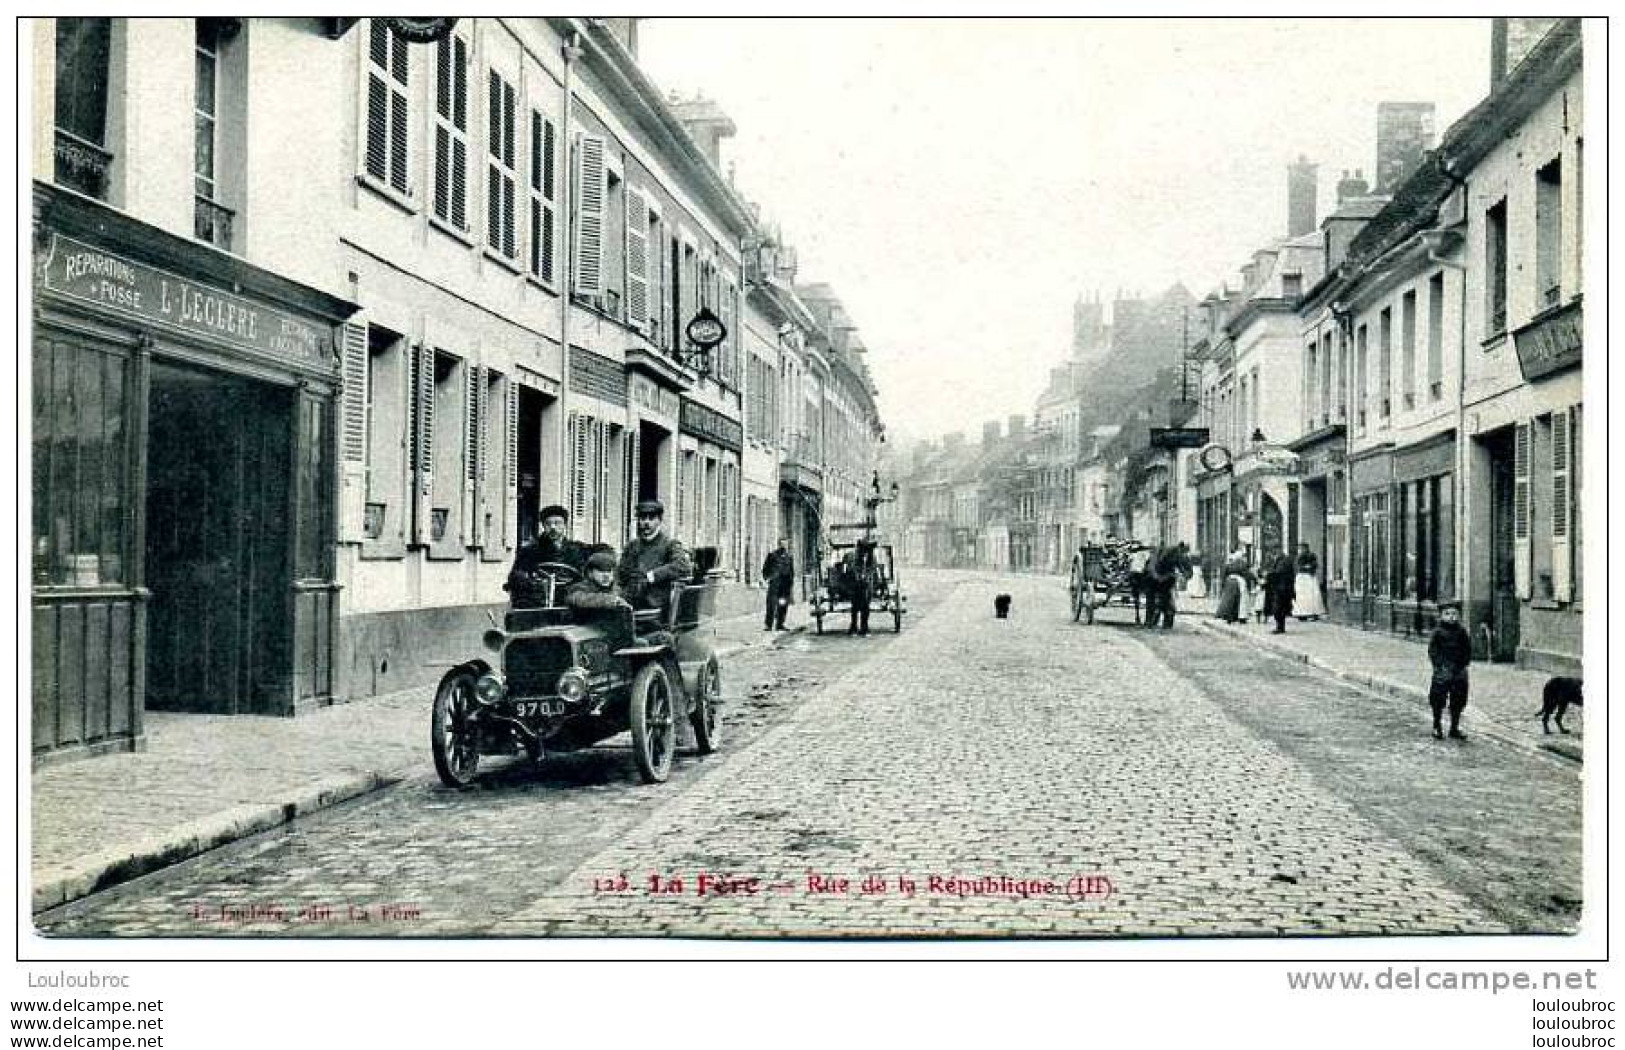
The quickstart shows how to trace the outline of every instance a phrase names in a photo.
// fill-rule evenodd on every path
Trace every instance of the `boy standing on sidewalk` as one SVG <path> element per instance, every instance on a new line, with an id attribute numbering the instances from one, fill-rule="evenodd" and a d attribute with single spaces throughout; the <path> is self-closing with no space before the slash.
<path id="1" fill-rule="evenodd" d="M 1459 728 L 1460 716 L 1467 702 L 1469 686 L 1468 668 L 1471 658 L 1471 639 L 1460 623 L 1460 607 L 1458 603 L 1445 603 L 1440 606 L 1438 623 L 1429 641 L 1429 657 L 1432 668 L 1432 679 L 1429 694 L 1435 739 L 1443 739 L 1445 735 L 1441 727 L 1441 715 L 1448 702 L 1450 718 L 1449 738 L 1466 739 Z"/>

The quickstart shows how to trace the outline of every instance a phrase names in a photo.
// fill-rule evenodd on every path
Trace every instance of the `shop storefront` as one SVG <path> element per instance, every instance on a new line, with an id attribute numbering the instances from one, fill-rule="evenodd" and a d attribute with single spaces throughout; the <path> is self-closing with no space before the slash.
<path id="1" fill-rule="evenodd" d="M 679 422 L 683 460 L 680 469 L 680 493 L 693 507 L 689 531 L 696 546 L 714 547 L 717 552 L 717 568 L 735 572 L 740 556 L 738 549 L 739 523 L 740 459 L 743 446 L 743 429 L 739 421 L 695 400 L 685 397 L 681 399 Z"/>
<path id="2" fill-rule="evenodd" d="M 1391 629 L 1407 635 L 1426 636 L 1436 623 L 1439 603 L 1457 598 L 1455 566 L 1455 489 L 1456 435 L 1453 430 L 1393 453 L 1394 486 L 1389 498 L 1393 526 L 1392 545 L 1394 599 Z"/>
<path id="3" fill-rule="evenodd" d="M 1393 477 L 1393 453 L 1391 443 L 1353 453 L 1349 458 L 1350 498 L 1350 542 L 1347 599 L 1343 611 L 1331 610 L 1334 617 L 1364 627 L 1386 629 L 1390 626 L 1394 596 L 1392 547 L 1391 492 Z"/>
<path id="4" fill-rule="evenodd" d="M 334 333 L 354 308 L 343 301 L 70 193 L 36 185 L 34 244 L 32 615 L 34 758 L 140 748 L 145 708 L 219 713 L 286 714 L 333 699 L 332 656 L 338 597 L 333 561 L 335 483 L 332 426 L 340 373 Z"/>
<path id="5" fill-rule="evenodd" d="M 1320 583 L 1330 616 L 1339 617 L 1338 608 L 1347 604 L 1348 535 L 1349 531 L 1347 456 L 1345 428 L 1339 423 L 1308 434 L 1290 447 L 1299 455 L 1299 481 L 1296 487 L 1295 544 L 1307 544 L 1320 566 Z"/>

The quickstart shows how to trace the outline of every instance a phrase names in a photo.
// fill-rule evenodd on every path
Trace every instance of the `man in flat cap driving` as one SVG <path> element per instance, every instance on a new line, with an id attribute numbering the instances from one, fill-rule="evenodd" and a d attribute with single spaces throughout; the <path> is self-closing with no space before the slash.
<path id="1" fill-rule="evenodd" d="M 686 547 L 664 531 L 664 505 L 658 500 L 642 500 L 635 507 L 635 537 L 625 548 L 617 570 L 616 579 L 620 592 L 638 609 L 663 608 L 669 596 L 671 583 L 688 580 L 693 574 L 693 564 Z"/>
<path id="2" fill-rule="evenodd" d="M 542 529 L 534 539 L 520 547 L 504 588 L 510 592 L 512 605 L 516 608 L 533 608 L 545 604 L 546 581 L 538 576 L 537 569 L 543 565 L 562 565 L 574 570 L 574 577 L 579 577 L 584 568 L 589 552 L 584 546 L 569 537 L 569 513 L 563 506 L 552 505 L 543 509 L 540 515 Z"/>

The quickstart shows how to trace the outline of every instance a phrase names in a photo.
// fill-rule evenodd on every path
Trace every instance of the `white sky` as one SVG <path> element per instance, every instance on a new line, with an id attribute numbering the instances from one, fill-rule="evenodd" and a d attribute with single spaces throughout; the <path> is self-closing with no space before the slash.
<path id="1" fill-rule="evenodd" d="M 1343 168 L 1374 168 L 1376 106 L 1379 101 L 1433 101 L 1436 135 L 1485 95 L 1488 79 L 1489 19 L 1394 20 L 953 20 L 661 19 L 640 25 L 640 62 L 663 90 L 716 99 L 740 129 L 723 147 L 723 164 L 736 163 L 738 188 L 778 222 L 799 251 L 801 280 L 830 282 L 860 327 L 892 433 L 918 437 L 959 429 L 978 435 L 981 420 L 1030 410 L 1046 376 L 1069 347 L 1072 302 L 1081 291 L 1156 293 L 1181 280 L 1199 297 L 1237 270 L 1255 248 L 1285 232 L 1286 165 L 1301 153 L 1318 164 L 1322 217 Z"/>

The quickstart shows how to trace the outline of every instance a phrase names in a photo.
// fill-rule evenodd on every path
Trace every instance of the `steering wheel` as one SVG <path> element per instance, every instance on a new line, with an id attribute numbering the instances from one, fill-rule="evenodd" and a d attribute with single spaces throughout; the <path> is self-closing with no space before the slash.
<path id="1" fill-rule="evenodd" d="M 543 562 L 536 565 L 529 571 L 528 578 L 537 585 L 550 580 L 557 586 L 570 584 L 582 578 L 582 572 L 574 566 L 564 563 Z"/>

